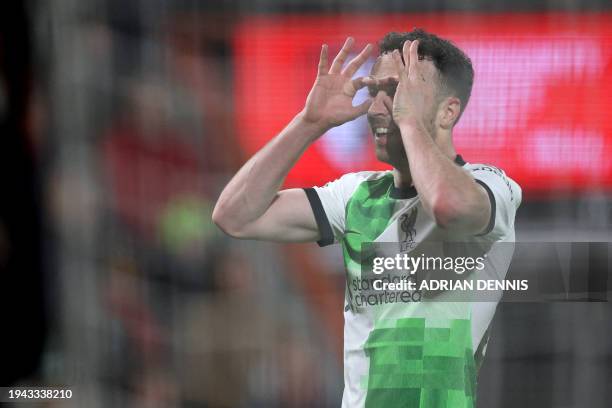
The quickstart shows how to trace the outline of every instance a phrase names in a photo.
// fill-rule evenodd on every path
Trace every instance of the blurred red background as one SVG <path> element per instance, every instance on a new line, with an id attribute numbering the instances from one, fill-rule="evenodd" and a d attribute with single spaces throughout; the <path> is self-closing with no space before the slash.
<path id="1" fill-rule="evenodd" d="M 527 195 L 612 190 L 612 167 L 606 158 L 612 153 L 612 119 L 605 112 L 612 102 L 612 20 L 610 15 L 591 13 L 542 13 L 520 14 L 437 13 L 431 14 L 356 15 L 294 15 L 245 18 L 234 31 L 235 99 L 237 131 L 244 155 L 248 157 L 274 136 L 301 108 L 314 79 L 321 43 L 329 43 L 332 55 L 336 53 L 347 36 L 354 36 L 357 41 L 353 51 L 357 52 L 368 42 L 375 43 L 389 31 L 407 31 L 417 26 L 452 40 L 471 57 L 475 71 L 475 81 L 470 102 L 454 133 L 457 150 L 468 162 L 492 164 L 502 168 L 521 185 Z M 320 185 L 350 171 L 386 168 L 375 160 L 365 117 L 356 121 L 330 131 L 308 150 L 289 175 L 286 182 L 288 186 Z M 356 75 L 367 75 L 374 57 Z M 365 97 L 364 92 L 357 95 L 357 99 Z"/>

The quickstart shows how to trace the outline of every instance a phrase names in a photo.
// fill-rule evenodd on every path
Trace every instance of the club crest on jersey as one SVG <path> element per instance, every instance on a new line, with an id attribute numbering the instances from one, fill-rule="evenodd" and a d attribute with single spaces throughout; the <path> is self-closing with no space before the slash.
<path id="1" fill-rule="evenodd" d="M 417 208 L 415 207 L 409 211 L 401 215 L 399 221 L 399 226 L 401 231 L 400 240 L 400 251 L 403 252 L 413 249 L 416 245 L 415 239 L 417 232 L 415 228 L 418 212 Z"/>

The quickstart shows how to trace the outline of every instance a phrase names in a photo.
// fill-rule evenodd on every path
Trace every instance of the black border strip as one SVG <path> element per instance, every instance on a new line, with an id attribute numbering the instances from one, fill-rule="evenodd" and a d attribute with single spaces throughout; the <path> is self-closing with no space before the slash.
<path id="1" fill-rule="evenodd" d="M 332 229 L 323 207 L 321 200 L 314 188 L 304 188 L 304 190 L 308 199 L 314 214 L 321 238 L 316 243 L 321 247 L 323 247 L 334 243 L 334 237 Z"/>
<path id="2" fill-rule="evenodd" d="M 486 191 L 490 200 L 491 210 L 489 222 L 485 231 L 481 233 L 475 236 L 483 236 L 491 232 L 495 226 L 496 210 L 496 202 L 495 197 L 493 193 L 486 183 L 478 179 L 474 180 L 483 187 Z"/>

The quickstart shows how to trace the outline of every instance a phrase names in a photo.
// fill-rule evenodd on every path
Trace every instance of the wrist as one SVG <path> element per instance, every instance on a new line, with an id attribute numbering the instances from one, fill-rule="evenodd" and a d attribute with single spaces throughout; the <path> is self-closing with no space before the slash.
<path id="1" fill-rule="evenodd" d="M 300 111 L 295 117 L 293 121 L 296 127 L 298 127 L 303 130 L 306 135 L 313 141 L 314 141 L 320 137 L 332 127 L 327 125 L 320 122 L 309 120 L 307 118 L 304 111 Z"/>

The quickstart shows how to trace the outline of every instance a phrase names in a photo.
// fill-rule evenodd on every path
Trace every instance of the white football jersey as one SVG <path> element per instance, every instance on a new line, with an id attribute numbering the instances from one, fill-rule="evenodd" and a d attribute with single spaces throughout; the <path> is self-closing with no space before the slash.
<path id="1" fill-rule="evenodd" d="M 395 188 L 392 171 L 369 171 L 346 174 L 322 187 L 305 189 L 317 221 L 321 237 L 318 245 L 341 244 L 346 272 L 344 348 L 344 390 L 342 406 L 347 408 L 366 407 L 471 407 L 475 405 L 477 369 L 486 347 L 487 332 L 499 300 L 472 302 L 456 302 L 442 294 L 437 301 L 420 302 L 410 298 L 410 293 L 393 293 L 372 290 L 371 283 L 362 277 L 361 251 L 364 244 L 385 242 L 394 243 L 399 253 L 412 251 L 427 242 L 452 242 L 478 249 L 487 254 L 484 270 L 480 271 L 478 277 L 504 279 L 513 253 L 507 250 L 495 251 L 499 243 L 513 243 L 515 238 L 514 225 L 515 214 L 521 202 L 521 188 L 501 170 L 491 165 L 465 163 L 458 155 L 455 162 L 473 177 L 488 193 L 492 209 L 490 221 L 485 231 L 477 235 L 469 236 L 440 228 L 424 210 L 414 187 L 403 189 Z"/>

